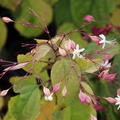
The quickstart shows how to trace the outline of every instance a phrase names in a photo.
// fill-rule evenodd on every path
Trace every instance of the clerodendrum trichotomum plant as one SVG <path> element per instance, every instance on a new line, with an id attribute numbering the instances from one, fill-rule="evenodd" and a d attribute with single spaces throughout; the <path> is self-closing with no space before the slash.
<path id="1" fill-rule="evenodd" d="M 111 85 L 118 83 L 116 78 L 118 74 L 111 71 L 113 66 L 112 63 L 112 59 L 119 51 L 120 47 L 116 40 L 111 40 L 109 36 L 105 36 L 104 34 L 94 35 L 85 33 L 82 29 L 87 26 L 90 22 L 95 21 L 93 17 L 88 15 L 83 18 L 85 22 L 79 30 L 75 30 L 65 34 L 55 36 L 55 37 L 48 40 L 44 40 L 34 39 L 38 43 L 32 46 L 34 47 L 31 51 L 24 55 L 25 54 L 18 55 L 17 60 L 19 61 L 16 63 L 10 62 L 3 60 L 0 62 L 8 62 L 10 67 L 6 67 L 1 75 L 1 77 L 8 72 L 19 69 L 23 69 L 27 72 L 25 76 L 21 77 L 14 77 L 10 79 L 11 84 L 12 82 L 12 87 L 5 90 L 0 93 L 0 96 L 5 96 L 11 88 L 13 88 L 14 92 L 19 94 L 9 100 L 8 111 L 4 119 L 7 120 L 97 120 L 97 112 L 99 111 L 108 112 L 108 116 L 110 116 L 111 108 L 110 104 L 115 104 L 118 108 L 113 107 L 116 114 L 120 107 L 120 89 L 117 90 L 117 94 L 111 90 Z M 87 47 L 83 48 L 81 47 L 81 43 L 75 43 L 75 40 L 68 39 L 68 35 L 74 32 L 79 32 L 89 39 L 90 42 Z M 16 22 L 7 17 L 3 17 L 2 20 L 7 23 L 12 22 Z M 36 26 L 26 22 L 22 22 L 18 23 L 38 28 Z M 49 31 L 45 27 L 45 31 L 49 36 Z"/>

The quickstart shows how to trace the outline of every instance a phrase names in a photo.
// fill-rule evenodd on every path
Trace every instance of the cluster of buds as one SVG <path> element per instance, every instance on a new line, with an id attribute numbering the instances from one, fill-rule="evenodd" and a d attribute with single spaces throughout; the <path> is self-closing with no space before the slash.
<path id="1" fill-rule="evenodd" d="M 113 82 L 115 80 L 116 74 L 117 73 L 111 74 L 107 73 L 109 72 L 109 68 L 108 70 L 105 70 L 100 73 L 98 77 L 102 78 L 109 81 L 109 82 Z"/>
<path id="2" fill-rule="evenodd" d="M 60 83 L 57 84 L 53 86 L 53 89 L 50 93 L 50 90 L 48 88 L 44 87 L 43 86 L 43 91 L 45 96 L 45 100 L 48 101 L 52 101 L 53 99 L 53 94 L 55 94 L 60 88 Z"/>
<path id="3" fill-rule="evenodd" d="M 88 95 L 84 93 L 80 90 L 79 95 L 78 94 L 80 101 L 83 103 L 81 104 L 87 103 L 85 104 L 90 104 L 91 100 L 91 99 Z"/>
<path id="4" fill-rule="evenodd" d="M 81 53 L 86 49 L 84 48 L 80 49 L 78 44 L 76 45 L 74 41 L 70 40 L 66 40 L 68 41 L 65 41 L 64 45 L 65 49 L 59 48 L 59 54 L 62 56 L 66 56 L 67 54 L 67 52 L 65 51 L 72 52 L 72 59 L 75 59 L 76 57 L 83 58 L 83 55 Z"/>

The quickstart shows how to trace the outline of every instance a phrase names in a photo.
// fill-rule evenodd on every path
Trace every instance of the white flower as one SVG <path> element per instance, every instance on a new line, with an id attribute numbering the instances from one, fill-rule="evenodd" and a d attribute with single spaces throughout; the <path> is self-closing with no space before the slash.
<path id="1" fill-rule="evenodd" d="M 52 97 L 53 93 L 52 92 L 49 96 L 45 96 L 45 100 L 48 101 L 52 101 L 53 99 L 53 95 Z"/>
<path id="2" fill-rule="evenodd" d="M 111 67 L 111 62 L 110 64 L 108 60 L 107 60 L 102 63 L 102 67 L 109 68 Z"/>
<path id="3" fill-rule="evenodd" d="M 106 40 L 106 37 L 102 34 L 99 35 L 101 41 L 98 43 L 103 44 L 102 46 L 103 50 L 105 48 L 105 44 L 108 43 L 108 44 L 112 44 L 113 40 L 111 41 Z"/>
<path id="4" fill-rule="evenodd" d="M 116 98 L 115 98 L 116 100 L 116 104 L 114 105 L 118 105 L 118 111 L 120 108 L 120 96 L 118 94 Z"/>
<path id="5" fill-rule="evenodd" d="M 85 48 L 79 49 L 79 45 L 77 44 L 75 49 L 74 50 L 72 54 L 73 54 L 72 60 L 73 59 L 77 58 L 75 57 L 78 56 L 79 58 L 83 58 L 83 55 L 79 54 L 85 50 Z"/>
<path id="6" fill-rule="evenodd" d="M 51 91 L 47 88 L 45 87 L 43 87 L 43 91 L 45 95 L 45 100 L 48 101 L 52 101 L 53 99 L 52 95 L 54 94 L 49 92 Z"/>

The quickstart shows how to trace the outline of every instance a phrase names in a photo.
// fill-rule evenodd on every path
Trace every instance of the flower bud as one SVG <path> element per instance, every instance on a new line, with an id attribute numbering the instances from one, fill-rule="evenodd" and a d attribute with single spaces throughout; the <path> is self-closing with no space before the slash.
<path id="1" fill-rule="evenodd" d="M 60 88 L 60 84 L 62 83 L 57 83 L 59 84 L 55 84 L 53 87 L 52 93 L 56 93 Z"/>
<path id="2" fill-rule="evenodd" d="M 62 91 L 62 95 L 63 97 L 66 96 L 67 92 L 67 88 L 65 86 Z"/>
<path id="3" fill-rule="evenodd" d="M 116 103 L 116 99 L 115 99 L 111 97 L 108 97 L 104 99 L 106 100 L 110 103 Z"/>
<path id="4" fill-rule="evenodd" d="M 8 17 L 2 17 L 2 20 L 6 23 L 13 22 L 13 20 Z"/>
<path id="5" fill-rule="evenodd" d="M 90 15 L 86 15 L 84 18 L 84 21 L 88 22 L 92 22 L 95 21 L 94 17 Z"/>
<path id="6" fill-rule="evenodd" d="M 86 104 L 90 104 L 91 100 L 91 98 L 90 97 L 86 95 Z"/>
<path id="7" fill-rule="evenodd" d="M 100 45 L 100 42 L 99 44 L 100 40 L 99 37 L 95 36 L 89 36 L 93 42 L 94 42 L 98 45 Z"/>
<path id="8" fill-rule="evenodd" d="M 65 50 L 61 48 L 59 48 L 59 54 L 62 56 L 66 56 L 67 54 Z"/>
<path id="9" fill-rule="evenodd" d="M 84 104 L 86 101 L 86 94 L 84 94 L 80 89 L 79 97 L 80 101 Z"/>
<path id="10" fill-rule="evenodd" d="M 76 46 L 75 42 L 71 40 L 67 40 L 67 42 L 66 40 L 64 45 L 65 45 L 66 50 L 72 50 L 70 49 L 74 50 L 76 47 Z"/>
<path id="11" fill-rule="evenodd" d="M 50 96 L 50 90 L 48 88 L 44 87 L 43 86 L 43 91 L 45 95 L 46 96 Z"/>
<path id="12" fill-rule="evenodd" d="M 98 119 L 94 116 L 92 114 L 90 120 L 96 120 Z"/>
<path id="13" fill-rule="evenodd" d="M 4 90 L 0 92 L 0 96 L 2 97 L 6 95 L 7 95 L 7 94 L 10 89 L 11 88 Z"/>

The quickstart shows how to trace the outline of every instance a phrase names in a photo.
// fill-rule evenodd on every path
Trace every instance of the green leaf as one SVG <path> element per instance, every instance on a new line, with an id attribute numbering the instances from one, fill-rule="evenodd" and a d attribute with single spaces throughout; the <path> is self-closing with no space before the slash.
<path id="1" fill-rule="evenodd" d="M 80 84 L 81 84 L 85 91 L 91 95 L 94 95 L 93 91 L 89 85 L 85 82 L 81 82 Z"/>
<path id="2" fill-rule="evenodd" d="M 7 29 L 4 23 L 0 20 L 0 37 L 1 35 L 0 40 L 0 49 L 3 47 L 6 41 L 7 35 Z"/>
<path id="3" fill-rule="evenodd" d="M 19 6 L 21 4 L 23 0 L 0 0 L 0 4 L 1 6 L 9 9 L 13 11 L 15 11 Z"/>
<path id="4" fill-rule="evenodd" d="M 85 47 L 87 45 L 87 41 L 83 40 L 79 32 L 75 32 L 70 34 L 67 36 L 67 37 L 74 41 L 75 41 L 75 43 L 80 45 L 80 47 Z M 59 27 L 58 32 L 58 34 L 62 32 L 63 33 L 65 33 L 73 31 L 74 30 L 78 28 L 72 23 L 68 22 L 65 23 Z"/>
<path id="5" fill-rule="evenodd" d="M 28 37 L 33 37 L 37 36 L 44 31 L 43 30 L 44 26 L 45 28 L 45 24 L 47 25 L 51 22 L 52 18 L 52 9 L 50 5 L 48 4 L 43 0 L 35 0 L 37 1 L 31 0 L 24 0 L 24 1 L 20 7 L 20 8 L 16 13 L 17 18 L 16 22 L 15 27 L 23 36 Z M 23 25 L 16 23 L 22 21 L 23 19 L 28 22 L 32 23 L 34 25 L 38 25 L 42 27 L 42 28 L 34 28 Z M 31 15 L 30 13 L 29 15 L 29 10 L 30 8 L 34 10 L 34 11 L 41 17 L 37 18 L 36 17 Z"/>
<path id="6" fill-rule="evenodd" d="M 53 5 L 59 0 L 44 0 L 47 2 L 52 5 Z"/>
<path id="7" fill-rule="evenodd" d="M 72 21 L 72 17 L 70 7 L 70 0 L 59 0 L 55 5 L 55 10 L 54 8 L 55 15 L 55 19 L 58 26 L 63 23 L 66 22 L 71 22 Z M 63 16 L 65 17 L 62 17 Z"/>
<path id="8" fill-rule="evenodd" d="M 119 74 L 120 68 L 120 64 L 119 66 L 120 60 L 120 54 L 116 55 L 113 61 L 113 67 L 111 69 L 111 73 L 116 73 L 117 74 L 116 79 L 118 81 L 120 81 L 120 72 Z M 119 89 L 119 84 L 116 85 L 115 83 L 116 90 L 118 87 Z"/>
<path id="9" fill-rule="evenodd" d="M 76 61 L 78 64 L 82 72 L 92 73 L 97 71 L 98 70 L 100 66 L 103 61 L 102 59 L 93 59 L 92 61 L 88 59 L 83 59 L 85 58 L 81 59 L 76 59 Z"/>
<path id="10" fill-rule="evenodd" d="M 15 83 L 14 90 L 16 93 L 20 93 L 20 94 L 16 96 L 11 98 L 9 102 L 8 111 L 4 119 L 5 120 L 22 120 L 20 119 L 25 120 L 36 120 L 37 116 L 39 115 L 40 109 L 40 94 L 38 86 L 36 83 L 36 81 L 34 77 L 35 76 L 29 76 L 24 79 L 22 78 L 15 78 L 17 79 Z"/>
<path id="11" fill-rule="evenodd" d="M 43 68 L 47 66 L 47 63 L 36 61 L 37 62 L 33 62 L 32 61 L 26 65 L 23 69 L 26 71 L 30 73 L 32 73 L 40 77 L 40 79 L 44 82 L 48 80 L 49 80 L 49 76 L 47 72 L 47 70 L 43 70 Z M 28 54 L 24 55 L 18 55 L 17 58 L 19 63 L 22 62 L 33 60 L 34 60 L 34 57 L 32 55 Z"/>
<path id="12" fill-rule="evenodd" d="M 36 52 L 34 56 L 34 59 L 38 61 L 42 58 L 44 58 L 46 55 L 46 58 L 48 54 L 49 56 L 49 51 L 51 55 L 52 53 L 54 58 L 54 53 L 50 46 L 46 45 L 41 45 L 37 47 L 36 48 Z"/>
<path id="13" fill-rule="evenodd" d="M 71 2 L 71 8 L 72 16 L 74 20 L 77 25 L 81 25 L 81 24 L 83 21 L 83 17 L 88 14 L 89 14 L 95 17 L 96 21 L 104 21 L 104 22 L 108 20 L 110 13 L 114 10 L 115 6 L 115 1 L 113 0 L 98 0 L 100 1 L 92 0 L 79 0 L 73 1 L 75 0 L 70 0 Z"/>
<path id="14" fill-rule="evenodd" d="M 62 96 L 61 91 L 61 90 L 58 93 L 57 91 L 57 96 L 58 104 L 61 108 L 61 105 L 66 105 L 71 103 L 75 96 L 77 96 L 79 91 L 79 84 L 80 80 L 81 80 L 79 76 L 80 72 L 80 70 L 78 66 L 73 61 L 69 59 L 62 59 L 58 61 L 53 65 L 51 72 L 51 76 L 52 84 L 54 85 L 58 83 L 61 83 L 61 89 L 62 89 L 65 85 L 67 89 L 67 93 L 64 99 Z"/>
<path id="15" fill-rule="evenodd" d="M 78 98 L 75 97 L 73 101 L 72 100 L 72 104 L 60 111 L 60 110 L 55 112 L 53 115 L 53 119 L 51 120 L 89 120 L 90 118 L 91 113 L 92 115 L 96 115 L 96 113 L 92 105 L 82 104 L 81 103 Z"/>

